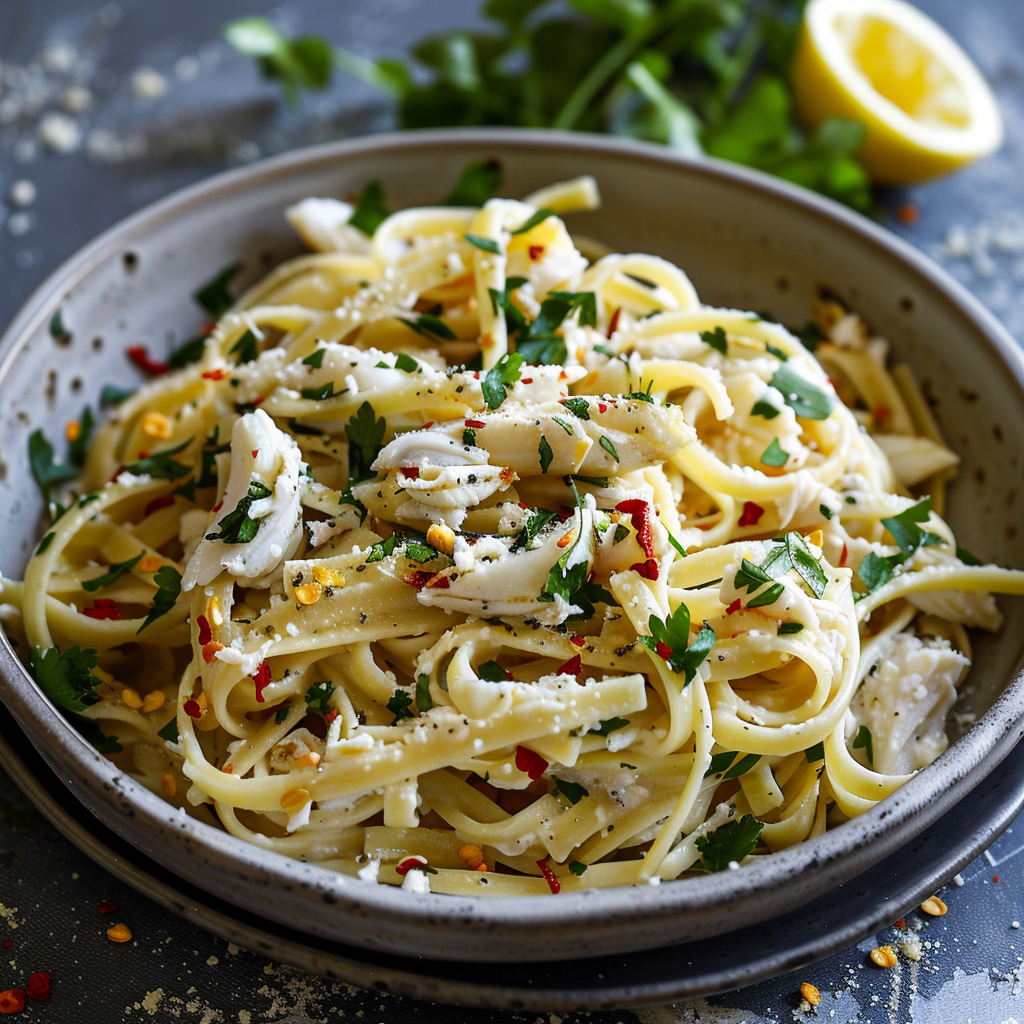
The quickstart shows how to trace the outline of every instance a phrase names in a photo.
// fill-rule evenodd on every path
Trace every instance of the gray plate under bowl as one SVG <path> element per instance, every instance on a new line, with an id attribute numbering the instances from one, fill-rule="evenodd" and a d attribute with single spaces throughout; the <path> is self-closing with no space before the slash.
<path id="1" fill-rule="evenodd" d="M 228 262 L 243 261 L 245 284 L 299 249 L 281 214 L 286 205 L 306 195 L 350 195 L 373 177 L 385 182 L 395 208 L 437 202 L 468 160 L 498 156 L 505 169 L 504 195 L 519 196 L 550 182 L 590 172 L 597 178 L 604 200 L 602 210 L 570 217 L 570 228 L 624 251 L 654 252 L 684 267 L 705 302 L 754 310 L 791 324 L 803 324 L 812 298 L 825 286 L 861 312 L 916 372 L 951 443 L 964 461 L 946 514 L 963 546 L 1004 565 L 1024 566 L 1022 455 L 1024 451 L 1024 362 L 1011 338 L 974 298 L 922 255 L 871 223 L 829 202 L 762 176 L 711 161 L 691 162 L 662 149 L 584 135 L 496 130 L 407 133 L 315 147 L 224 174 L 164 199 L 108 231 L 58 269 L 28 301 L 0 343 L 0 573 L 19 577 L 42 525 L 40 503 L 27 466 L 26 436 L 39 425 L 52 436 L 108 383 L 137 384 L 124 347 L 144 342 L 156 354 L 194 334 L 200 322 L 187 297 Z M 43 758 L 81 803 L 144 855 L 219 899 L 315 938 L 375 950 L 454 960 L 514 960 L 623 953 L 722 934 L 790 911 L 873 867 L 947 812 L 1004 758 L 1024 733 L 1024 604 L 1006 601 L 1007 624 L 997 637 L 979 637 L 968 687 L 957 710 L 980 714 L 978 722 L 931 766 L 874 809 L 825 835 L 733 872 L 650 887 L 492 900 L 429 895 L 416 898 L 266 852 L 177 813 L 97 754 L 56 712 L 30 679 L 5 639 L 0 646 L 0 694 Z M 58 307 L 72 338 L 60 342 L 46 328 Z"/>

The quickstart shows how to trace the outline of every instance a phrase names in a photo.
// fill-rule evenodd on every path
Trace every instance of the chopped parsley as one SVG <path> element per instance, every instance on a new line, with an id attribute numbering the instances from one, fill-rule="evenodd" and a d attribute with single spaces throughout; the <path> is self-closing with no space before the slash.
<path id="1" fill-rule="evenodd" d="M 415 713 L 412 709 L 413 701 L 412 697 L 406 692 L 400 689 L 396 689 L 386 705 L 388 711 L 392 713 L 394 717 L 391 724 L 395 725 L 404 720 L 415 717 Z"/>
<path id="2" fill-rule="evenodd" d="M 812 764 L 824 760 L 825 756 L 824 747 L 824 741 L 822 741 L 804 751 L 806 761 Z"/>
<path id="3" fill-rule="evenodd" d="M 101 575 L 82 582 L 82 589 L 88 592 L 95 592 L 113 583 L 137 564 L 143 556 L 144 552 L 140 552 L 137 556 L 122 562 L 112 564 L 107 572 Z"/>
<path id="4" fill-rule="evenodd" d="M 971 566 L 978 566 L 982 565 L 982 561 L 966 548 L 958 547 L 956 553 L 957 557 L 964 565 Z"/>
<path id="5" fill-rule="evenodd" d="M 744 756 L 737 761 L 738 751 L 726 751 L 712 756 L 710 766 L 706 771 L 704 777 L 721 776 L 720 781 L 727 781 L 737 778 L 751 770 L 760 761 L 761 755 L 752 753 Z"/>
<path id="6" fill-rule="evenodd" d="M 616 463 L 620 462 L 620 457 L 612 441 L 606 435 L 602 435 L 599 439 L 599 446 L 603 449 L 614 459 Z"/>
<path id="7" fill-rule="evenodd" d="M 664 621 L 653 615 L 648 619 L 652 637 L 639 637 L 640 641 L 667 661 L 674 672 L 684 674 L 685 685 L 691 682 L 698 668 L 709 656 L 717 640 L 717 635 L 705 620 L 691 647 L 689 643 L 690 617 L 689 608 L 681 602 L 677 609 Z"/>
<path id="8" fill-rule="evenodd" d="M 501 255 L 501 248 L 496 240 L 471 233 L 466 233 L 464 237 L 466 241 L 475 247 L 487 252 L 498 255 Z"/>
<path id="9" fill-rule="evenodd" d="M 286 719 L 291 709 L 292 705 L 286 704 L 277 709 L 274 716 L 276 724 L 282 724 Z"/>
<path id="10" fill-rule="evenodd" d="M 325 718 L 330 710 L 329 702 L 335 690 L 335 684 L 329 681 L 320 681 L 310 686 L 304 695 L 306 704 L 309 712 Z"/>
<path id="11" fill-rule="evenodd" d="M 496 660 L 490 660 L 483 663 L 477 667 L 477 674 L 480 679 L 489 682 L 503 682 L 508 680 L 508 676 L 505 669 L 502 668 Z"/>
<path id="12" fill-rule="evenodd" d="M 462 436 L 462 444 L 469 446 L 476 446 L 476 433 L 474 428 L 464 428 Z"/>
<path id="13" fill-rule="evenodd" d="M 589 866 L 582 862 L 575 860 L 568 863 L 568 870 L 575 876 L 582 876 Z"/>
<path id="14" fill-rule="evenodd" d="M 456 333 L 438 316 L 431 313 L 423 313 L 414 320 L 408 320 L 403 318 L 402 322 L 419 334 L 433 339 L 456 340 Z M 399 366 L 396 361 L 396 369 L 407 369 L 403 366 Z M 420 368 L 416 363 L 416 369 Z"/>
<path id="15" fill-rule="evenodd" d="M 190 468 L 175 460 L 173 456 L 179 454 L 187 448 L 191 442 L 191 438 L 176 447 L 152 454 L 139 459 L 125 466 L 126 471 L 136 476 L 147 475 L 155 479 L 175 480 L 187 475 L 191 472 Z"/>
<path id="16" fill-rule="evenodd" d="M 528 232 L 550 217 L 555 215 L 554 211 L 547 207 L 539 209 L 532 215 L 518 228 L 511 231 L 512 236 Z"/>
<path id="17" fill-rule="evenodd" d="M 37 646 L 32 648 L 30 658 L 30 670 L 46 696 L 57 706 L 69 712 L 80 713 L 100 700 L 94 689 L 102 682 L 91 671 L 98 666 L 99 656 L 95 649 L 81 650 L 76 644 L 62 652 L 55 646 L 43 650 Z"/>
<path id="18" fill-rule="evenodd" d="M 100 395 L 100 404 L 105 407 L 110 406 L 117 405 L 128 399 L 135 393 L 134 389 L 128 389 L 109 384 L 107 384 L 102 387 Z"/>
<path id="19" fill-rule="evenodd" d="M 583 797 L 589 796 L 589 792 L 583 785 L 564 780 L 557 777 L 553 777 L 556 789 L 563 796 L 573 805 L 577 804 Z"/>
<path id="20" fill-rule="evenodd" d="M 98 752 L 107 755 L 120 752 L 124 749 L 116 736 L 106 735 L 97 723 L 89 719 L 83 719 L 78 722 L 76 726 L 79 732 Z"/>
<path id="21" fill-rule="evenodd" d="M 597 727 L 589 730 L 594 733 L 606 737 L 613 732 L 628 726 L 631 724 L 628 719 L 619 717 L 614 717 L 609 719 L 600 721 Z"/>
<path id="22" fill-rule="evenodd" d="M 824 420 L 830 415 L 834 407 L 834 400 L 802 376 L 788 362 L 780 366 L 771 379 L 771 385 L 780 392 L 785 402 L 799 418 L 814 420 Z"/>
<path id="23" fill-rule="evenodd" d="M 545 436 L 542 435 L 539 442 L 538 447 L 539 462 L 541 467 L 542 474 L 546 474 L 553 458 L 553 453 L 550 445 Z"/>
<path id="24" fill-rule="evenodd" d="M 180 595 L 182 576 L 173 566 L 165 565 L 159 568 L 153 577 L 158 588 L 149 611 L 137 633 L 141 633 L 149 625 L 172 609 Z"/>
<path id="25" fill-rule="evenodd" d="M 873 738 L 871 732 L 867 726 L 861 725 L 855 738 L 852 745 L 854 749 L 864 748 L 867 756 L 868 762 L 873 765 Z"/>
<path id="26" fill-rule="evenodd" d="M 760 416 L 769 420 L 775 418 L 779 413 L 779 409 L 765 399 L 762 398 L 755 402 L 751 409 L 751 416 Z"/>
<path id="27" fill-rule="evenodd" d="M 503 174 L 500 162 L 494 158 L 486 160 L 470 162 L 464 167 L 454 188 L 444 200 L 442 205 L 461 207 L 480 207 L 495 194 L 502 184 Z"/>
<path id="28" fill-rule="evenodd" d="M 789 458 L 789 454 L 782 448 L 778 438 L 776 436 L 762 454 L 760 458 L 760 462 L 765 465 L 777 468 L 785 465 Z"/>
<path id="29" fill-rule="evenodd" d="M 691 869 L 712 872 L 726 870 L 732 862 L 739 863 L 756 848 L 763 826 L 756 818 L 748 814 L 737 820 L 729 821 L 710 832 L 696 838 L 695 845 L 702 855 L 701 861 Z"/>
<path id="30" fill-rule="evenodd" d="M 347 222 L 367 236 L 372 236 L 381 223 L 391 215 L 391 210 L 388 204 L 384 188 L 380 181 L 375 179 L 367 183 L 360 193 L 353 214 Z"/>
<path id="31" fill-rule="evenodd" d="M 494 411 L 501 405 L 514 384 L 520 379 L 522 366 L 525 361 L 524 356 L 520 353 L 509 354 L 505 353 L 500 359 L 497 364 L 488 371 L 481 385 L 485 402 L 489 410 Z"/>
<path id="32" fill-rule="evenodd" d="M 794 634 L 802 631 L 804 628 L 804 624 L 797 622 L 786 622 L 779 625 L 777 632 L 778 636 Z"/>
<path id="33" fill-rule="evenodd" d="M 317 369 L 322 368 L 323 359 L 327 350 L 323 347 L 319 347 L 305 357 L 302 361 L 303 364 Z"/>
<path id="34" fill-rule="evenodd" d="M 176 715 L 169 720 L 167 724 L 158 731 L 158 736 L 167 742 L 178 743 L 180 738 Z"/>
<path id="35" fill-rule="evenodd" d="M 429 711 L 435 705 L 430 694 L 429 677 L 427 674 L 421 674 L 417 676 L 415 701 L 417 709 L 421 712 Z"/>
<path id="36" fill-rule="evenodd" d="M 50 531 L 42 537 L 34 553 L 37 556 L 43 554 L 48 548 L 55 537 L 55 532 Z"/>
<path id="37" fill-rule="evenodd" d="M 257 479 L 252 479 L 246 496 L 240 499 L 236 507 L 218 522 L 219 530 L 205 535 L 206 540 L 220 540 L 226 544 L 237 544 L 248 543 L 256 536 L 262 521 L 251 517 L 249 511 L 254 501 L 268 497 L 273 493 L 271 489 Z"/>
<path id="38" fill-rule="evenodd" d="M 375 475 L 370 467 L 377 457 L 383 445 L 383 440 L 386 430 L 386 421 L 382 418 L 377 418 L 375 411 L 367 400 L 349 420 L 345 427 L 345 432 L 349 442 L 349 487 Z"/>
<path id="39" fill-rule="evenodd" d="M 570 436 L 574 436 L 574 431 L 572 426 L 564 420 L 556 416 L 551 416 L 553 421 Z"/>
<path id="40" fill-rule="evenodd" d="M 556 516 L 555 512 L 540 509 L 527 520 L 517 535 L 510 550 L 510 554 L 524 549 L 529 550 L 541 529 Z"/>
<path id="41" fill-rule="evenodd" d="M 30 467 L 33 476 L 42 494 L 44 501 L 48 501 L 51 489 L 54 485 L 65 482 L 77 476 L 79 470 L 72 464 L 54 462 L 54 449 L 41 431 L 37 429 L 29 437 L 28 448 Z"/>
<path id="42" fill-rule="evenodd" d="M 365 561 L 368 564 L 380 561 L 393 554 L 399 539 L 398 533 L 394 532 L 390 536 L 380 543 L 373 545 Z"/>
<path id="43" fill-rule="evenodd" d="M 194 292 L 193 299 L 215 320 L 219 320 L 235 301 L 228 286 L 241 271 L 243 267 L 239 262 L 226 268 Z"/>
<path id="44" fill-rule="evenodd" d="M 895 516 L 880 520 L 901 550 L 897 554 L 881 556 L 870 550 L 862 560 L 857 573 L 870 594 L 892 579 L 895 569 L 906 562 L 921 548 L 942 543 L 941 537 L 921 528 L 920 524 L 928 521 L 931 509 L 931 498 L 926 498 Z"/>
<path id="45" fill-rule="evenodd" d="M 590 413 L 588 400 L 583 397 L 569 397 L 560 400 L 560 404 L 566 407 L 573 415 L 582 420 L 590 420 Z"/>
<path id="46" fill-rule="evenodd" d="M 308 400 L 321 401 L 335 397 L 334 382 L 330 381 L 325 384 L 318 387 L 306 388 L 301 389 L 301 397 Z"/>
<path id="47" fill-rule="evenodd" d="M 831 520 L 833 516 L 833 512 L 828 506 L 824 504 L 819 504 L 819 511 L 823 517 L 827 520 Z"/>
<path id="48" fill-rule="evenodd" d="M 84 463 L 92 431 L 95 425 L 95 419 L 90 407 L 86 406 L 79 421 L 79 432 L 77 436 L 69 445 L 69 459 L 74 466 L 81 467 Z"/>
<path id="49" fill-rule="evenodd" d="M 702 341 L 723 355 L 727 355 L 727 340 L 726 333 L 721 326 L 717 326 L 713 330 L 700 332 L 700 337 Z"/>

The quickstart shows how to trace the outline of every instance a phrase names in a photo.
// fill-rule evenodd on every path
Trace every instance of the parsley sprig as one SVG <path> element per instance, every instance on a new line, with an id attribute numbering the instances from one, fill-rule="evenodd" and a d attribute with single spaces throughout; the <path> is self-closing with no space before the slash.
<path id="1" fill-rule="evenodd" d="M 756 848 L 764 824 L 748 814 L 737 820 L 732 820 L 697 838 L 694 843 L 702 855 L 701 859 L 691 870 L 710 872 L 717 872 L 727 869 L 731 862 L 739 863 Z"/>
<path id="2" fill-rule="evenodd" d="M 641 642 L 666 660 L 674 672 L 684 674 L 685 684 L 690 684 L 698 668 L 709 656 L 717 640 L 717 635 L 705 620 L 691 646 L 689 636 L 691 619 L 689 609 L 683 602 L 665 621 L 652 614 L 648 622 L 652 636 L 639 638 Z"/>

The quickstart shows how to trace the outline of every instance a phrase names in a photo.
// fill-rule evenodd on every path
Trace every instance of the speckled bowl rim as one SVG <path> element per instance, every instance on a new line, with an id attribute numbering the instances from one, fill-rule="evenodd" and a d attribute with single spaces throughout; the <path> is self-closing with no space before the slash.
<path id="1" fill-rule="evenodd" d="M 75 774 L 115 819 L 126 814 L 165 837 L 174 834 L 211 861 L 228 861 L 232 869 L 271 889 L 306 890 L 328 903 L 362 907 L 384 931 L 388 921 L 432 928 L 556 930 L 665 919 L 681 913 L 721 912 L 794 882 L 808 900 L 824 889 L 807 888 L 805 873 L 832 874 L 835 884 L 858 875 L 937 819 L 989 773 L 1024 734 L 1024 673 L 1018 672 L 980 720 L 935 762 L 870 811 L 817 838 L 780 851 L 738 871 L 672 882 L 656 887 L 630 887 L 507 899 L 428 895 L 417 898 L 387 886 L 374 886 L 252 845 L 176 811 L 97 753 L 53 708 L 3 637 L 0 641 L 0 694 L 35 744 L 68 774 Z M 923 287 L 943 293 L 976 329 L 977 338 L 1003 366 L 1015 386 L 1024 411 L 1024 355 L 999 321 L 967 290 L 922 253 L 878 225 L 822 197 L 754 171 L 710 159 L 694 160 L 653 145 L 580 133 L 494 129 L 458 129 L 392 133 L 310 147 L 217 175 L 171 194 L 110 228 L 53 272 L 28 299 L 0 341 L 0 386 L 20 346 L 46 323 L 63 297 L 98 265 L 189 207 L 207 204 L 233 192 L 354 156 L 407 153 L 444 147 L 490 148 L 498 152 L 549 151 L 581 157 L 609 155 L 680 170 L 686 175 L 713 178 L 782 206 L 793 206 L 820 219 L 823 231 L 851 234 L 913 271 Z M 450 951 L 424 948 L 422 955 L 447 956 Z M 637 948 L 625 940 L 621 948 Z"/>

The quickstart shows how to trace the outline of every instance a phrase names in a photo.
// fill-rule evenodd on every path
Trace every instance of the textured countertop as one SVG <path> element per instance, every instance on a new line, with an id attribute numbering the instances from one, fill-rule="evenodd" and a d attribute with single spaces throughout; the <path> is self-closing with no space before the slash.
<path id="1" fill-rule="evenodd" d="M 359 1020 L 389 1024 L 422 1021 L 564 1024 L 680 1024 L 693 1021 L 732 1024 L 814 1020 L 879 1024 L 1024 1024 L 1024 943 L 1018 919 L 1024 918 L 1024 825 L 1019 822 L 942 893 L 951 911 L 942 918 L 907 917 L 922 941 L 922 956 L 887 972 L 872 967 L 865 954 L 894 935 L 890 930 L 802 971 L 696 1003 L 608 1013 L 550 1014 L 484 1012 L 419 1003 L 310 976 L 219 940 L 162 909 L 86 858 L 49 826 L 0 774 L 0 990 L 25 984 L 33 970 L 53 970 L 53 999 L 29 1004 L 23 1017 L 57 1024 L 119 1021 L 288 1022 Z M 268 13 L 289 30 L 318 32 L 370 58 L 398 52 L 421 35 L 452 25 L 472 25 L 476 0 L 343 0 L 290 0 L 271 9 L 265 0 L 182 0 L 161 4 L 136 0 L 1 0 L 0 13 L 0 322 L 6 323 L 34 287 L 60 262 L 105 228 L 143 205 L 211 173 L 300 145 L 389 128 L 390 114 L 373 91 L 340 75 L 331 90 L 286 109 L 249 64 L 233 56 L 218 36 L 222 22 L 242 14 Z M 933 256 L 980 297 L 1020 340 L 1024 333 L 1024 4 L 1019 0 L 917 0 L 959 39 L 995 87 L 1005 114 L 1008 142 L 1000 154 L 953 179 L 886 197 L 890 227 Z M 800 982 L 813 982 L 824 998 L 814 1013 L 800 1010 Z M 124 945 L 110 942 L 104 933 L 115 917 L 129 925 L 135 937 Z M 905 203 L 917 208 L 919 219 L 904 225 L 894 214 Z M 102 900 L 120 904 L 110 918 L 98 912 Z"/>

